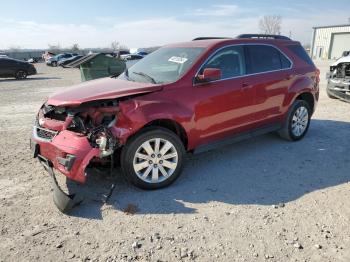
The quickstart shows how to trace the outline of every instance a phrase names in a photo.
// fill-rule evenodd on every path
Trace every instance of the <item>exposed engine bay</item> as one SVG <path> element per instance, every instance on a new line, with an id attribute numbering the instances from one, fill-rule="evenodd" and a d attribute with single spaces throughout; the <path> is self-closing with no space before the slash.
<path id="1" fill-rule="evenodd" d="M 341 79 L 350 78 L 350 62 L 343 62 L 345 63 L 340 63 L 334 66 L 331 66 L 330 69 L 330 78 L 337 78 Z"/>
<path id="2" fill-rule="evenodd" d="M 44 104 L 39 111 L 34 128 L 33 133 L 34 138 L 31 142 L 31 147 L 33 151 L 33 156 L 38 158 L 52 178 L 54 190 L 54 201 L 57 207 L 63 212 L 68 212 L 71 208 L 80 203 L 74 198 L 75 194 L 68 194 L 63 191 L 58 184 L 55 175 L 54 168 L 62 173 L 71 179 L 80 183 L 84 183 L 86 178 L 86 167 L 91 163 L 98 163 L 109 162 L 112 171 L 114 163 L 113 159 L 116 148 L 120 147 L 119 141 L 117 141 L 117 135 L 113 133 L 113 128 L 118 120 L 119 106 L 119 102 L 115 100 L 109 100 L 107 101 L 101 101 L 89 102 L 76 107 L 60 107 Z M 116 186 L 113 182 L 109 193 L 104 196 L 106 202 Z"/>
<path id="3" fill-rule="evenodd" d="M 91 102 L 76 108 L 57 107 L 44 104 L 39 112 L 38 121 L 39 126 L 59 132 L 65 130 L 67 130 L 86 136 L 90 144 L 94 148 L 100 148 L 100 158 L 106 157 L 113 154 L 114 151 L 118 144 L 110 129 L 117 121 L 117 114 L 119 110 L 118 101 L 111 101 L 107 101 Z"/>
<path id="4" fill-rule="evenodd" d="M 327 89 L 327 93 L 330 98 L 337 98 L 343 100 L 347 102 L 350 102 L 350 56 L 346 56 L 339 59 L 331 66 L 330 67 L 330 71 L 327 75 L 328 80 Z"/>

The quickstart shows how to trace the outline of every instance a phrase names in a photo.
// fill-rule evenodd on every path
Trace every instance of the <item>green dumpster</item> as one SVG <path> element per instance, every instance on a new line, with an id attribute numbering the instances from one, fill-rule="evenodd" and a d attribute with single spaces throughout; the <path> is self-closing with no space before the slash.
<path id="1" fill-rule="evenodd" d="M 109 54 L 101 53 L 97 53 L 95 54 L 87 55 L 69 65 L 69 67 L 79 67 L 81 74 L 81 80 L 86 81 L 114 75 L 120 75 L 126 69 L 126 65 L 124 61 Z"/>

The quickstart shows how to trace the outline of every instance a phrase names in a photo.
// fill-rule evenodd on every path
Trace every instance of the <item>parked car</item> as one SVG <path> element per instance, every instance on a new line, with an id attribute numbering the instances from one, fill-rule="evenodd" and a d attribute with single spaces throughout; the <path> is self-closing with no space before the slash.
<path id="1" fill-rule="evenodd" d="M 126 62 L 126 66 L 129 68 L 130 67 L 136 63 L 144 57 L 144 56 L 137 54 L 128 54 L 124 55 L 121 55 L 121 59 L 122 59 Z"/>
<path id="2" fill-rule="evenodd" d="M 14 77 L 17 79 L 23 79 L 27 78 L 28 75 L 35 75 L 37 72 L 35 66 L 27 62 L 10 58 L 6 57 L 0 57 L 0 77 Z"/>
<path id="3" fill-rule="evenodd" d="M 83 55 L 78 55 L 68 58 L 63 59 L 58 62 L 57 65 L 63 67 L 67 67 L 65 66 L 83 57 Z"/>
<path id="4" fill-rule="evenodd" d="M 140 55 L 144 57 L 144 56 L 148 55 L 148 53 L 144 51 L 140 51 L 136 53 L 138 54 L 136 55 Z"/>
<path id="5" fill-rule="evenodd" d="M 42 57 L 32 57 L 28 59 L 27 58 L 27 62 L 32 63 L 37 63 L 41 61 L 42 59 Z"/>
<path id="6" fill-rule="evenodd" d="M 347 102 L 350 102 L 350 55 L 348 55 L 338 59 L 337 61 L 330 66 L 330 70 L 327 76 L 328 80 L 327 87 L 326 91 L 329 98 L 336 99 L 340 99 Z"/>
<path id="7" fill-rule="evenodd" d="M 196 153 L 264 133 L 276 131 L 281 137 L 291 141 L 297 141 L 303 138 L 308 130 L 311 116 L 315 110 L 319 95 L 319 71 L 299 43 L 282 36 L 242 35 L 235 39 L 209 39 L 169 45 L 161 48 L 145 57 L 118 77 L 110 77 L 82 83 L 54 94 L 48 98 L 39 110 L 33 132 L 31 146 L 33 153 L 46 167 L 54 179 L 54 170 L 61 172 L 69 179 L 82 183 L 86 181 L 88 175 L 85 169 L 87 165 L 94 166 L 102 161 L 106 162 L 117 157 L 120 161 L 122 172 L 131 183 L 143 189 L 158 189 L 169 185 L 175 181 L 181 173 L 186 152 Z M 58 184 L 54 182 L 55 204 L 64 212 L 72 200 L 60 190 Z"/>
<path id="8" fill-rule="evenodd" d="M 55 56 L 56 54 L 53 53 L 48 51 L 45 51 L 42 55 L 42 59 L 46 62 L 51 58 Z"/>
<path id="9" fill-rule="evenodd" d="M 64 59 L 71 58 L 78 55 L 79 54 L 65 53 L 63 54 L 59 54 L 53 57 L 49 58 L 46 62 L 47 65 L 51 66 L 56 67 L 60 61 Z"/>

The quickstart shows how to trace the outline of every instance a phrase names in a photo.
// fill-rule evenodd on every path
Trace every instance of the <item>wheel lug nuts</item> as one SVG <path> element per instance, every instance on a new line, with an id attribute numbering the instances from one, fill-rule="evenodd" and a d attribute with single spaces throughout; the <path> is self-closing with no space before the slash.
<path id="1" fill-rule="evenodd" d="M 160 159 L 159 164 L 163 164 L 163 161 L 161 160 Z"/>
<path id="2" fill-rule="evenodd" d="M 155 154 L 152 154 L 151 157 L 154 158 L 155 158 Z"/>
<path id="3" fill-rule="evenodd" d="M 157 167 L 157 164 L 154 164 L 154 167 Z"/>
<path id="4" fill-rule="evenodd" d="M 160 158 L 161 156 L 161 154 L 157 154 L 159 155 L 156 157 Z"/>
<path id="5" fill-rule="evenodd" d="M 153 161 L 151 160 L 150 159 L 149 164 L 153 164 Z"/>

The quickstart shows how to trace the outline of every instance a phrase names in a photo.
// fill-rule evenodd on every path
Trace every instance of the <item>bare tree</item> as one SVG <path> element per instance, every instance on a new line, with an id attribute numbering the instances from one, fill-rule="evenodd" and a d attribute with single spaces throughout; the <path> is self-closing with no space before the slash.
<path id="1" fill-rule="evenodd" d="M 77 43 L 73 44 L 73 46 L 71 47 L 71 51 L 74 52 L 78 52 L 80 49 L 78 44 Z"/>
<path id="2" fill-rule="evenodd" d="M 113 52 L 119 51 L 120 47 L 120 46 L 119 42 L 115 41 L 114 40 L 111 44 L 111 48 Z"/>
<path id="3" fill-rule="evenodd" d="M 50 52 L 55 53 L 59 53 L 61 52 L 61 48 L 59 43 L 55 44 L 57 45 L 52 44 L 48 44 L 49 50 Z"/>
<path id="4" fill-rule="evenodd" d="M 282 17 L 278 15 L 267 15 L 260 19 L 259 23 L 259 27 L 262 33 L 267 34 L 280 34 L 281 31 Z"/>

